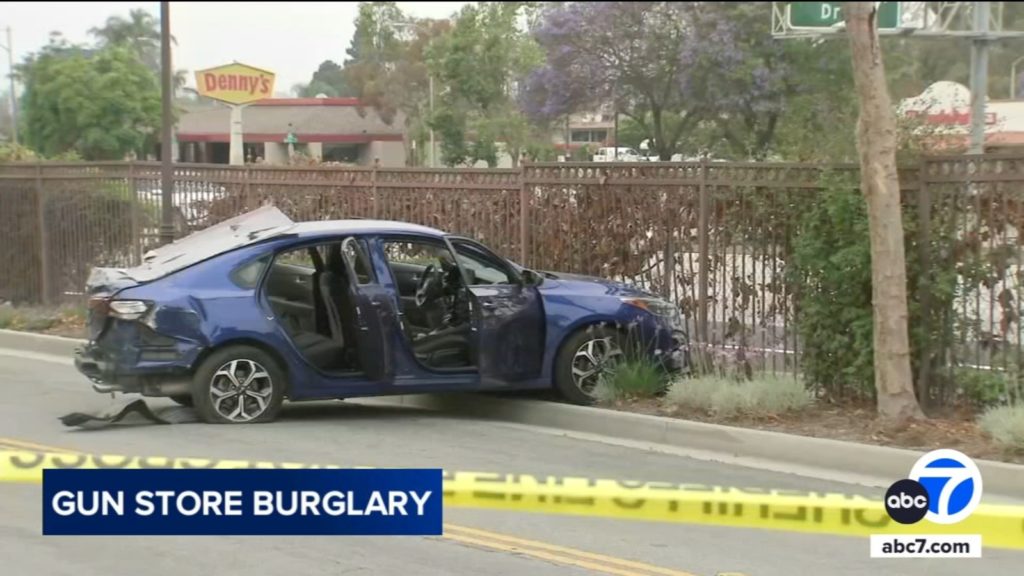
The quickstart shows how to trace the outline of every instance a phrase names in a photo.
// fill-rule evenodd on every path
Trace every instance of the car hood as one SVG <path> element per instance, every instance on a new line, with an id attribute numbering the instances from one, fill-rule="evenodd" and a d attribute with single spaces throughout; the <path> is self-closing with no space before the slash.
<path id="1" fill-rule="evenodd" d="M 540 287 L 541 291 L 559 288 L 591 294 L 599 294 L 615 296 L 657 297 L 657 296 L 634 286 L 619 282 L 598 277 L 558 272 L 542 271 L 545 281 Z"/>

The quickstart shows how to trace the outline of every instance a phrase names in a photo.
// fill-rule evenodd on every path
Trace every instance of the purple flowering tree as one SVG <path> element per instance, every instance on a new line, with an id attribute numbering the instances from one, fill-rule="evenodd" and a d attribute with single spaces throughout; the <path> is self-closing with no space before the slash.
<path id="1" fill-rule="evenodd" d="M 700 126 L 715 125 L 718 136 L 747 155 L 759 155 L 770 143 L 786 94 L 795 89 L 784 60 L 789 47 L 773 42 L 766 28 L 770 18 L 768 3 L 743 4 L 690 2 L 568 2 L 550 7 L 535 30 L 535 37 L 546 53 L 545 63 L 526 77 L 520 103 L 525 113 L 536 121 L 549 121 L 576 112 L 611 104 L 646 133 L 660 158 L 668 161 L 685 135 Z"/>

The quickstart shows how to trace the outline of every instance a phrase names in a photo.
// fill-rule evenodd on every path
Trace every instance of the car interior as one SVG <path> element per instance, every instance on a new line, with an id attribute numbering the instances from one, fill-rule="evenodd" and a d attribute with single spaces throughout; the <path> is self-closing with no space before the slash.
<path id="1" fill-rule="evenodd" d="M 393 241 L 384 243 L 384 252 L 399 293 L 404 332 L 409 339 L 416 358 L 423 365 L 435 370 L 470 369 L 475 365 L 470 345 L 471 323 L 468 292 L 459 269 L 447 247 L 439 243 Z"/>
<path id="2" fill-rule="evenodd" d="M 269 303 L 277 318 L 302 354 L 312 365 L 327 373 L 351 374 L 360 372 L 358 349 L 359 345 L 356 304 L 349 289 L 350 278 L 345 264 L 342 243 L 332 243 L 293 250 L 278 254 L 267 277 L 266 292 Z M 357 276 L 370 275 L 365 255 L 357 246 L 351 250 Z"/>
<path id="3" fill-rule="evenodd" d="M 353 239 L 301 248 L 277 254 L 268 276 L 265 289 L 268 301 L 277 318 L 302 354 L 311 364 L 326 373 L 350 375 L 360 373 L 358 313 L 350 291 L 350 282 L 361 284 L 374 281 L 365 245 Z M 419 362 L 429 368 L 439 370 L 471 370 L 475 364 L 470 344 L 471 324 L 468 292 L 460 269 L 447 247 L 442 243 L 395 241 L 384 243 L 385 254 L 399 293 L 402 327 Z M 497 272 L 460 253 L 459 258 L 472 283 L 490 283 L 507 277 L 504 272 Z M 353 264 L 356 279 L 349 278 L 346 259 Z"/>

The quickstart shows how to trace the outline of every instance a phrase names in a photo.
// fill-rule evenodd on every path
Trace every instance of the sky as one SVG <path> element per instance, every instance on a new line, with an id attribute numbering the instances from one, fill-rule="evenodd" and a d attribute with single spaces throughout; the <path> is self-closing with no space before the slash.
<path id="1" fill-rule="evenodd" d="M 322 61 L 330 58 L 341 64 L 353 33 L 358 2 L 170 2 L 171 33 L 178 40 L 173 55 L 173 68 L 189 70 L 189 86 L 194 86 L 194 71 L 237 61 L 275 72 L 275 92 L 288 96 L 293 85 L 307 82 Z M 132 9 L 144 8 L 159 16 L 159 2 L 0 2 L 0 33 L 8 26 L 12 29 L 15 64 L 47 44 L 51 31 L 59 31 L 71 42 L 92 43 L 89 28 L 102 26 L 108 17 L 118 14 L 126 18 Z M 469 2 L 397 2 L 402 10 L 415 17 L 443 18 L 452 15 Z M 5 51 L 0 51 L 0 70 L 4 80 L 0 90 L 6 89 L 8 69 Z M 6 46 L 6 36 L 0 34 L 0 45 Z"/>

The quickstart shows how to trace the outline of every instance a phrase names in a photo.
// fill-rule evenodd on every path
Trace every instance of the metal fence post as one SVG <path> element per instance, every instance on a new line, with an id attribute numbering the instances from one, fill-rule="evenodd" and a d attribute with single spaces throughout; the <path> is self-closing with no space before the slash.
<path id="1" fill-rule="evenodd" d="M 377 176 L 379 165 L 379 158 L 375 158 L 371 171 L 371 185 L 372 207 L 373 219 L 381 219 L 381 208 L 378 195 Z"/>
<path id="2" fill-rule="evenodd" d="M 46 194 L 42 184 L 42 164 L 38 161 L 35 166 L 36 172 L 36 193 L 38 225 L 40 244 L 40 278 L 42 297 L 42 303 L 48 305 L 52 302 L 52 286 L 49 245 L 46 222 L 46 213 L 47 203 Z"/>
<path id="3" fill-rule="evenodd" d="M 700 342 L 707 344 L 709 340 L 708 331 L 708 313 L 709 237 L 709 224 L 710 201 L 707 185 L 707 160 L 702 158 L 700 166 L 699 193 L 699 218 L 698 222 L 699 246 L 698 310 L 698 329 Z"/>
<path id="4" fill-rule="evenodd" d="M 925 334 L 919 352 L 919 367 L 917 383 L 917 394 L 921 405 L 928 406 L 930 399 L 930 385 L 932 356 L 934 349 L 932 338 L 935 324 L 931 317 L 931 264 L 930 260 L 931 224 L 931 197 L 926 182 L 926 168 L 927 160 L 922 159 L 919 163 L 917 201 L 919 265 L 918 292 L 921 314 Z"/>
<path id="5" fill-rule="evenodd" d="M 131 200 L 130 205 L 132 256 L 132 265 L 141 265 L 142 261 L 142 240 L 139 230 L 139 212 L 143 207 L 141 206 L 136 187 L 134 161 L 129 161 L 128 166 L 128 193 Z"/>
<path id="6" fill-rule="evenodd" d="M 529 253 L 529 228 L 530 206 L 530 198 L 526 184 L 526 164 L 521 162 L 519 168 L 518 182 L 519 186 L 520 218 L 519 234 L 520 246 L 520 264 L 523 266 L 528 266 L 527 262 Z"/>

